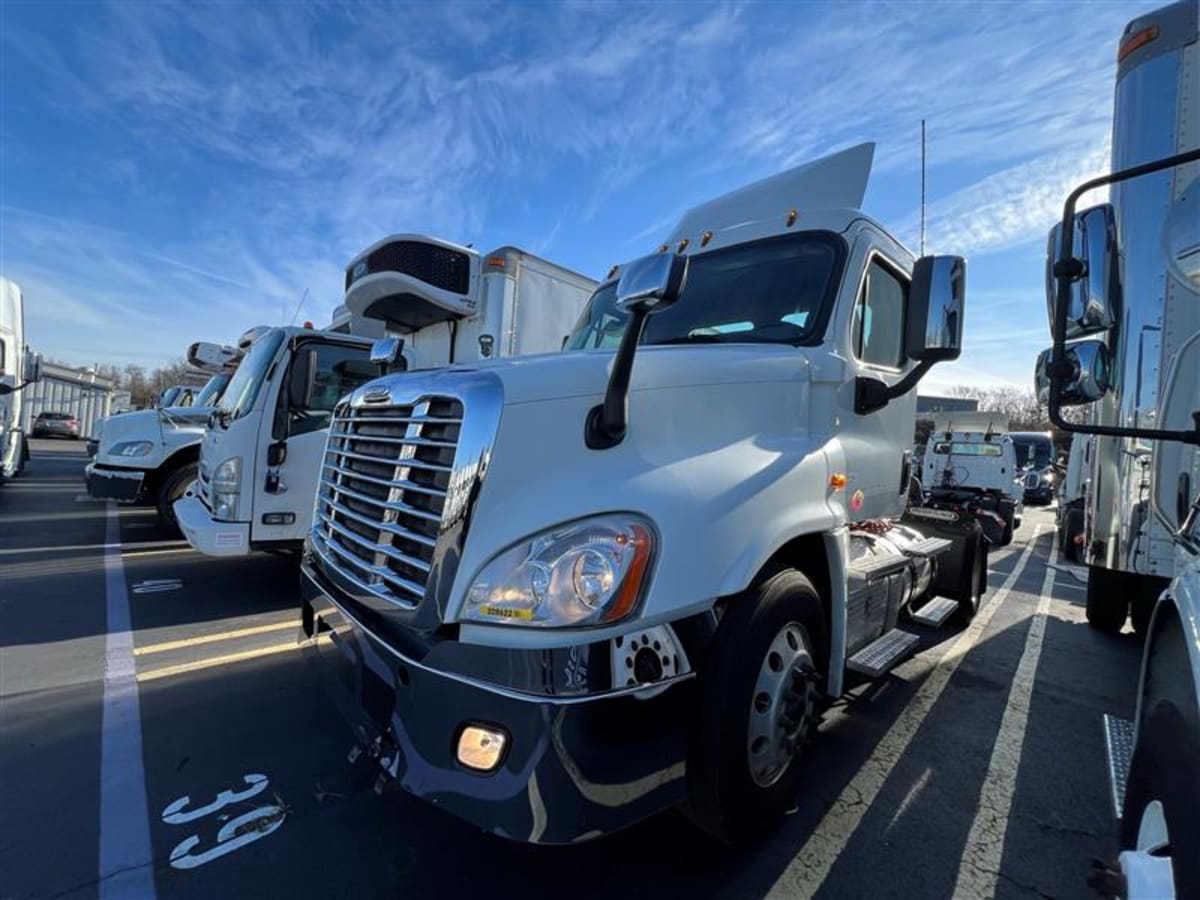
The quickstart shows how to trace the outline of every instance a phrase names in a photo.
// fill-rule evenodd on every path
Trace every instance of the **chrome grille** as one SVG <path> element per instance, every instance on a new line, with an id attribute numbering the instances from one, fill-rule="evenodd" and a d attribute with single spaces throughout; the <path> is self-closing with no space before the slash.
<path id="1" fill-rule="evenodd" d="M 352 406 L 346 402 L 335 408 L 320 478 L 312 541 L 328 565 L 361 589 L 402 606 L 415 607 L 423 598 L 433 565 L 453 472 L 463 414 L 463 403 L 454 397 L 424 397 L 408 405 Z"/>

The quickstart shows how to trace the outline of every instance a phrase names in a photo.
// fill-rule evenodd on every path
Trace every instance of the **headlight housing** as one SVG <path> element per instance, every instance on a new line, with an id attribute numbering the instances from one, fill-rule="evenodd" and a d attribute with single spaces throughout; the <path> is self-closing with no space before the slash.
<path id="1" fill-rule="evenodd" d="M 109 451 L 110 455 L 125 457 L 140 457 L 148 455 L 152 452 L 154 445 L 152 441 L 129 441 L 115 444 Z"/>
<path id="2" fill-rule="evenodd" d="M 467 592 L 462 618 L 470 621 L 538 627 L 574 627 L 604 625 L 624 619 L 635 610 L 648 577 L 657 541 L 652 525 L 643 517 L 629 513 L 615 513 L 586 518 L 558 526 L 522 541 L 493 557 L 479 572 Z"/>
<path id="3" fill-rule="evenodd" d="M 240 457 L 232 457 L 223 461 L 214 469 L 211 482 L 212 500 L 212 510 L 214 518 L 224 520 L 236 520 L 239 502 L 241 481 L 241 465 L 242 461 Z"/>

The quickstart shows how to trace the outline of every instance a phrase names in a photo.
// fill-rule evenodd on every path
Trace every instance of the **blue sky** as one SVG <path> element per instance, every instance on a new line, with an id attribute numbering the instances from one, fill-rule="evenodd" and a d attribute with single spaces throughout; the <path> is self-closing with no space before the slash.
<path id="1" fill-rule="evenodd" d="M 959 383 L 1028 386 L 1035 353 L 1047 343 L 1042 288 L 1043 238 L 1070 185 L 1106 168 L 1116 41 L 1127 19 L 1158 3 L 1050 2 L 660 4 L 441 4 L 422 6 L 117 3 L 105 5 L 8 2 L 0 3 L 3 119 L 0 131 L 0 270 L 25 290 L 30 342 L 48 356 L 78 364 L 168 361 L 195 339 L 229 341 L 250 324 L 288 319 L 306 288 L 311 292 L 299 316 L 323 323 L 339 299 L 342 267 L 356 252 L 389 232 L 425 232 L 482 248 L 514 243 L 594 276 L 657 245 L 681 212 L 699 201 L 862 139 L 879 143 L 866 208 L 915 248 L 918 229 L 920 119 L 928 119 L 929 249 L 969 257 L 966 346 L 962 362 L 933 370 L 926 392 Z"/>

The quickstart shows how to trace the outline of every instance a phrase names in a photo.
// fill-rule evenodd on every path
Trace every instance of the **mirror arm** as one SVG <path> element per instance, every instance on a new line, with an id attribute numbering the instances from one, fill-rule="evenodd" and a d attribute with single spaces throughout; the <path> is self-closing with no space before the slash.
<path id="1" fill-rule="evenodd" d="M 855 412 L 861 415 L 871 413 L 887 406 L 889 402 L 909 392 L 934 365 L 934 361 L 926 360 L 920 362 L 906 375 L 899 381 L 890 386 L 881 380 L 860 376 L 855 378 Z"/>
<path id="2" fill-rule="evenodd" d="M 1064 204 L 1060 233 L 1059 259 L 1055 261 L 1052 271 L 1057 284 L 1051 357 L 1046 369 L 1050 384 L 1047 413 L 1053 425 L 1067 432 L 1155 440 L 1171 440 L 1200 446 L 1200 412 L 1193 412 L 1193 428 L 1188 431 L 1130 428 L 1073 423 L 1066 420 L 1062 413 L 1061 392 L 1074 372 L 1066 357 L 1066 323 L 1070 299 L 1071 284 L 1085 273 L 1083 263 L 1072 256 L 1076 206 L 1082 195 L 1090 190 L 1200 160 L 1200 148 L 1115 172 L 1086 181 L 1071 191 Z"/>
<path id="3" fill-rule="evenodd" d="M 626 433 L 628 414 L 628 393 L 634 357 L 643 332 L 649 309 L 639 303 L 630 310 L 630 317 L 613 361 L 611 372 L 603 402 L 590 410 L 585 423 L 585 442 L 588 449 L 598 450 L 609 449 L 621 443 Z"/>

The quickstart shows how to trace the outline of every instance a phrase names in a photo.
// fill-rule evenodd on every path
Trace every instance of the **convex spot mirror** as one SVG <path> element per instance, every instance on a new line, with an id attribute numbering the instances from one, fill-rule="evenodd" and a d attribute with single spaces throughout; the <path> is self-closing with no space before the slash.
<path id="1" fill-rule="evenodd" d="M 1067 312 L 1066 339 L 1070 340 L 1108 330 L 1115 324 L 1120 301 L 1119 252 L 1114 210 L 1111 204 L 1102 204 L 1077 213 L 1074 224 L 1071 256 L 1082 264 L 1082 276 L 1070 284 L 1070 302 Z M 1051 229 L 1047 244 L 1045 276 L 1046 299 L 1050 329 L 1053 334 L 1059 282 L 1054 275 L 1055 263 L 1062 260 L 1061 235 L 1062 227 L 1060 222 Z"/>
<path id="2" fill-rule="evenodd" d="M 42 366 L 43 360 L 41 354 L 35 353 L 25 350 L 24 375 L 24 379 L 26 383 L 39 382 L 42 378 Z"/>
<path id="3" fill-rule="evenodd" d="M 1107 346 L 1100 340 L 1091 340 L 1075 343 L 1065 348 L 1065 359 L 1071 365 L 1073 374 L 1063 385 L 1060 396 L 1060 403 L 1065 406 L 1075 406 L 1091 403 L 1102 398 L 1111 386 L 1110 358 Z M 1049 403 L 1051 382 L 1047 371 L 1052 352 L 1048 348 L 1039 355 L 1035 368 L 1035 390 L 1038 402 L 1044 405 Z"/>
<path id="4" fill-rule="evenodd" d="M 927 256 L 918 259 L 913 268 L 905 341 L 906 355 L 914 361 L 932 363 L 957 359 L 961 351 L 965 293 L 965 259 L 957 256 Z"/>
<path id="5" fill-rule="evenodd" d="M 658 253 L 636 259 L 621 267 L 616 290 L 616 304 L 618 308 L 632 312 L 656 313 L 668 307 L 678 300 L 686 281 L 688 266 L 688 257 L 671 253 Z"/>

